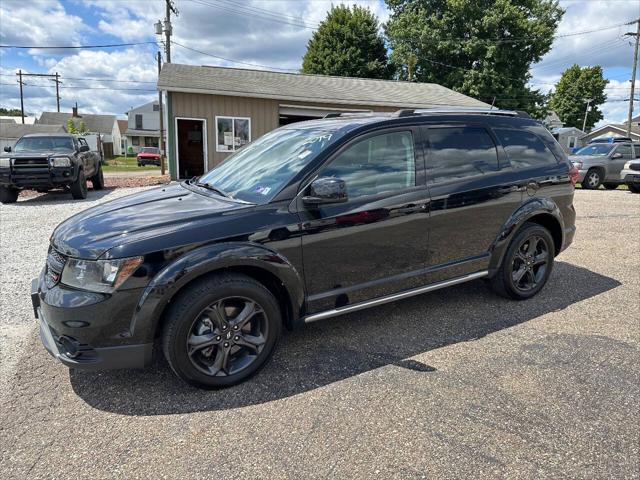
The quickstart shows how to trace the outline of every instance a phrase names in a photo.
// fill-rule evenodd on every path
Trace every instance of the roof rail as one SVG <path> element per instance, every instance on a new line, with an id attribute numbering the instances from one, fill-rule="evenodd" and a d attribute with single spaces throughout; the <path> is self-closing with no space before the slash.
<path id="1" fill-rule="evenodd" d="M 327 114 L 322 118 L 333 118 L 340 117 L 341 115 L 341 113 L 339 112 L 332 112 Z"/>
<path id="2" fill-rule="evenodd" d="M 438 107 L 436 108 L 425 108 L 409 110 L 399 110 L 393 115 L 401 117 L 405 116 L 438 113 L 453 113 L 470 114 L 470 113 L 491 115 L 514 116 L 512 117 L 529 115 L 524 112 L 520 112 L 516 111 L 482 107 Z"/>

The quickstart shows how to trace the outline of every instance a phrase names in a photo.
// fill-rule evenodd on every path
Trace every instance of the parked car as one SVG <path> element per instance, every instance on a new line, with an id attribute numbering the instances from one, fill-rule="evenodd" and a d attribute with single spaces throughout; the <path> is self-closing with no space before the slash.
<path id="1" fill-rule="evenodd" d="M 105 187 L 100 157 L 97 152 L 91 151 L 85 139 L 76 135 L 55 133 L 56 134 L 27 134 L 20 138 L 12 149 L 9 145 L 4 148 L 5 154 L 0 156 L 0 200 L 3 204 L 16 202 L 21 189 L 32 189 L 43 192 L 56 188 L 68 189 L 74 199 L 83 199 L 87 197 L 87 179 L 91 181 L 94 189 L 99 190 Z"/>
<path id="2" fill-rule="evenodd" d="M 640 157 L 640 145 L 629 142 L 613 142 L 609 143 L 591 143 L 581 149 L 574 155 L 570 157 L 573 164 L 579 171 L 579 182 L 584 189 L 597 189 L 602 185 L 607 189 L 614 189 L 625 182 L 620 179 L 621 172 L 625 163 L 630 160 L 635 158 Z"/>
<path id="3" fill-rule="evenodd" d="M 282 330 L 484 277 L 498 294 L 517 300 L 530 299 L 544 287 L 551 273 L 555 257 L 572 242 L 575 230 L 574 189 L 577 173 L 549 132 L 539 123 L 514 112 L 482 110 L 446 109 L 346 116 L 292 124 L 273 131 L 250 144 L 201 177 L 121 198 L 85 211 L 63 222 L 53 232 L 45 269 L 32 283 L 32 299 L 45 348 L 68 367 L 93 369 L 142 367 L 150 363 L 154 342 L 159 342 L 171 368 L 182 380 L 200 387 L 211 388 L 235 385 L 257 372 L 272 354 Z"/>
<path id="4" fill-rule="evenodd" d="M 636 193 L 640 193 L 640 159 L 629 161 L 625 164 L 620 176 L 621 181 L 623 181 L 628 187 L 631 192 Z"/>
<path id="5" fill-rule="evenodd" d="M 150 164 L 160 166 L 161 159 L 160 152 L 159 148 L 155 147 L 142 147 L 137 155 L 137 163 L 139 167 L 144 166 Z"/>

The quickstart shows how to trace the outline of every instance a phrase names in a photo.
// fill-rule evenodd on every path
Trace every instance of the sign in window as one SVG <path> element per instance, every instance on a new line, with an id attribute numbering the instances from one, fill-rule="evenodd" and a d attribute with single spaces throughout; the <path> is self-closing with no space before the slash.
<path id="1" fill-rule="evenodd" d="M 251 142 L 251 122 L 250 118 L 240 117 L 230 117 L 216 116 L 216 150 L 219 152 L 232 152 Z"/>

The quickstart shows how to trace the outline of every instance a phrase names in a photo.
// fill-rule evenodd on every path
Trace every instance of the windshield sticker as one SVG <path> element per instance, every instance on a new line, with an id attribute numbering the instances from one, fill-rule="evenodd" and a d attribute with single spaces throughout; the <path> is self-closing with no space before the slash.
<path id="1" fill-rule="evenodd" d="M 263 186 L 258 186 L 255 191 L 257 193 L 263 195 L 263 196 L 268 194 L 271 190 L 271 187 Z"/>

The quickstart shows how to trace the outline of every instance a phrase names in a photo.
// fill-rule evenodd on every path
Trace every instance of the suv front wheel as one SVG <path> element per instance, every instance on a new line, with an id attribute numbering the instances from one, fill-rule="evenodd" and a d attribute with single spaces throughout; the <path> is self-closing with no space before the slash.
<path id="1" fill-rule="evenodd" d="M 70 185 L 70 189 L 73 199 L 87 199 L 87 180 L 84 172 L 81 168 L 78 173 L 77 179 Z"/>
<path id="2" fill-rule="evenodd" d="M 277 301 L 268 289 L 252 278 L 239 274 L 214 274 L 195 282 L 180 293 L 168 312 L 162 340 L 164 354 L 170 366 L 181 379 L 197 387 L 210 389 L 232 386 L 245 380 L 257 372 L 271 356 L 280 334 L 282 319 Z"/>
<path id="3" fill-rule="evenodd" d="M 525 223 L 510 244 L 500 267 L 490 281 L 493 290 L 501 296 L 518 300 L 523 300 L 533 297 L 543 288 L 549 277 L 553 266 L 555 250 L 553 239 L 548 230 L 538 224 L 530 223 Z"/>
<path id="4" fill-rule="evenodd" d="M 599 170 L 595 168 L 591 168 L 586 174 L 584 180 L 580 183 L 584 189 L 598 189 L 602 182 L 602 176 Z"/>
<path id="5" fill-rule="evenodd" d="M 0 186 L 0 203 L 5 204 L 12 203 L 16 202 L 19 195 L 19 190 L 15 188 L 11 187 Z"/>

